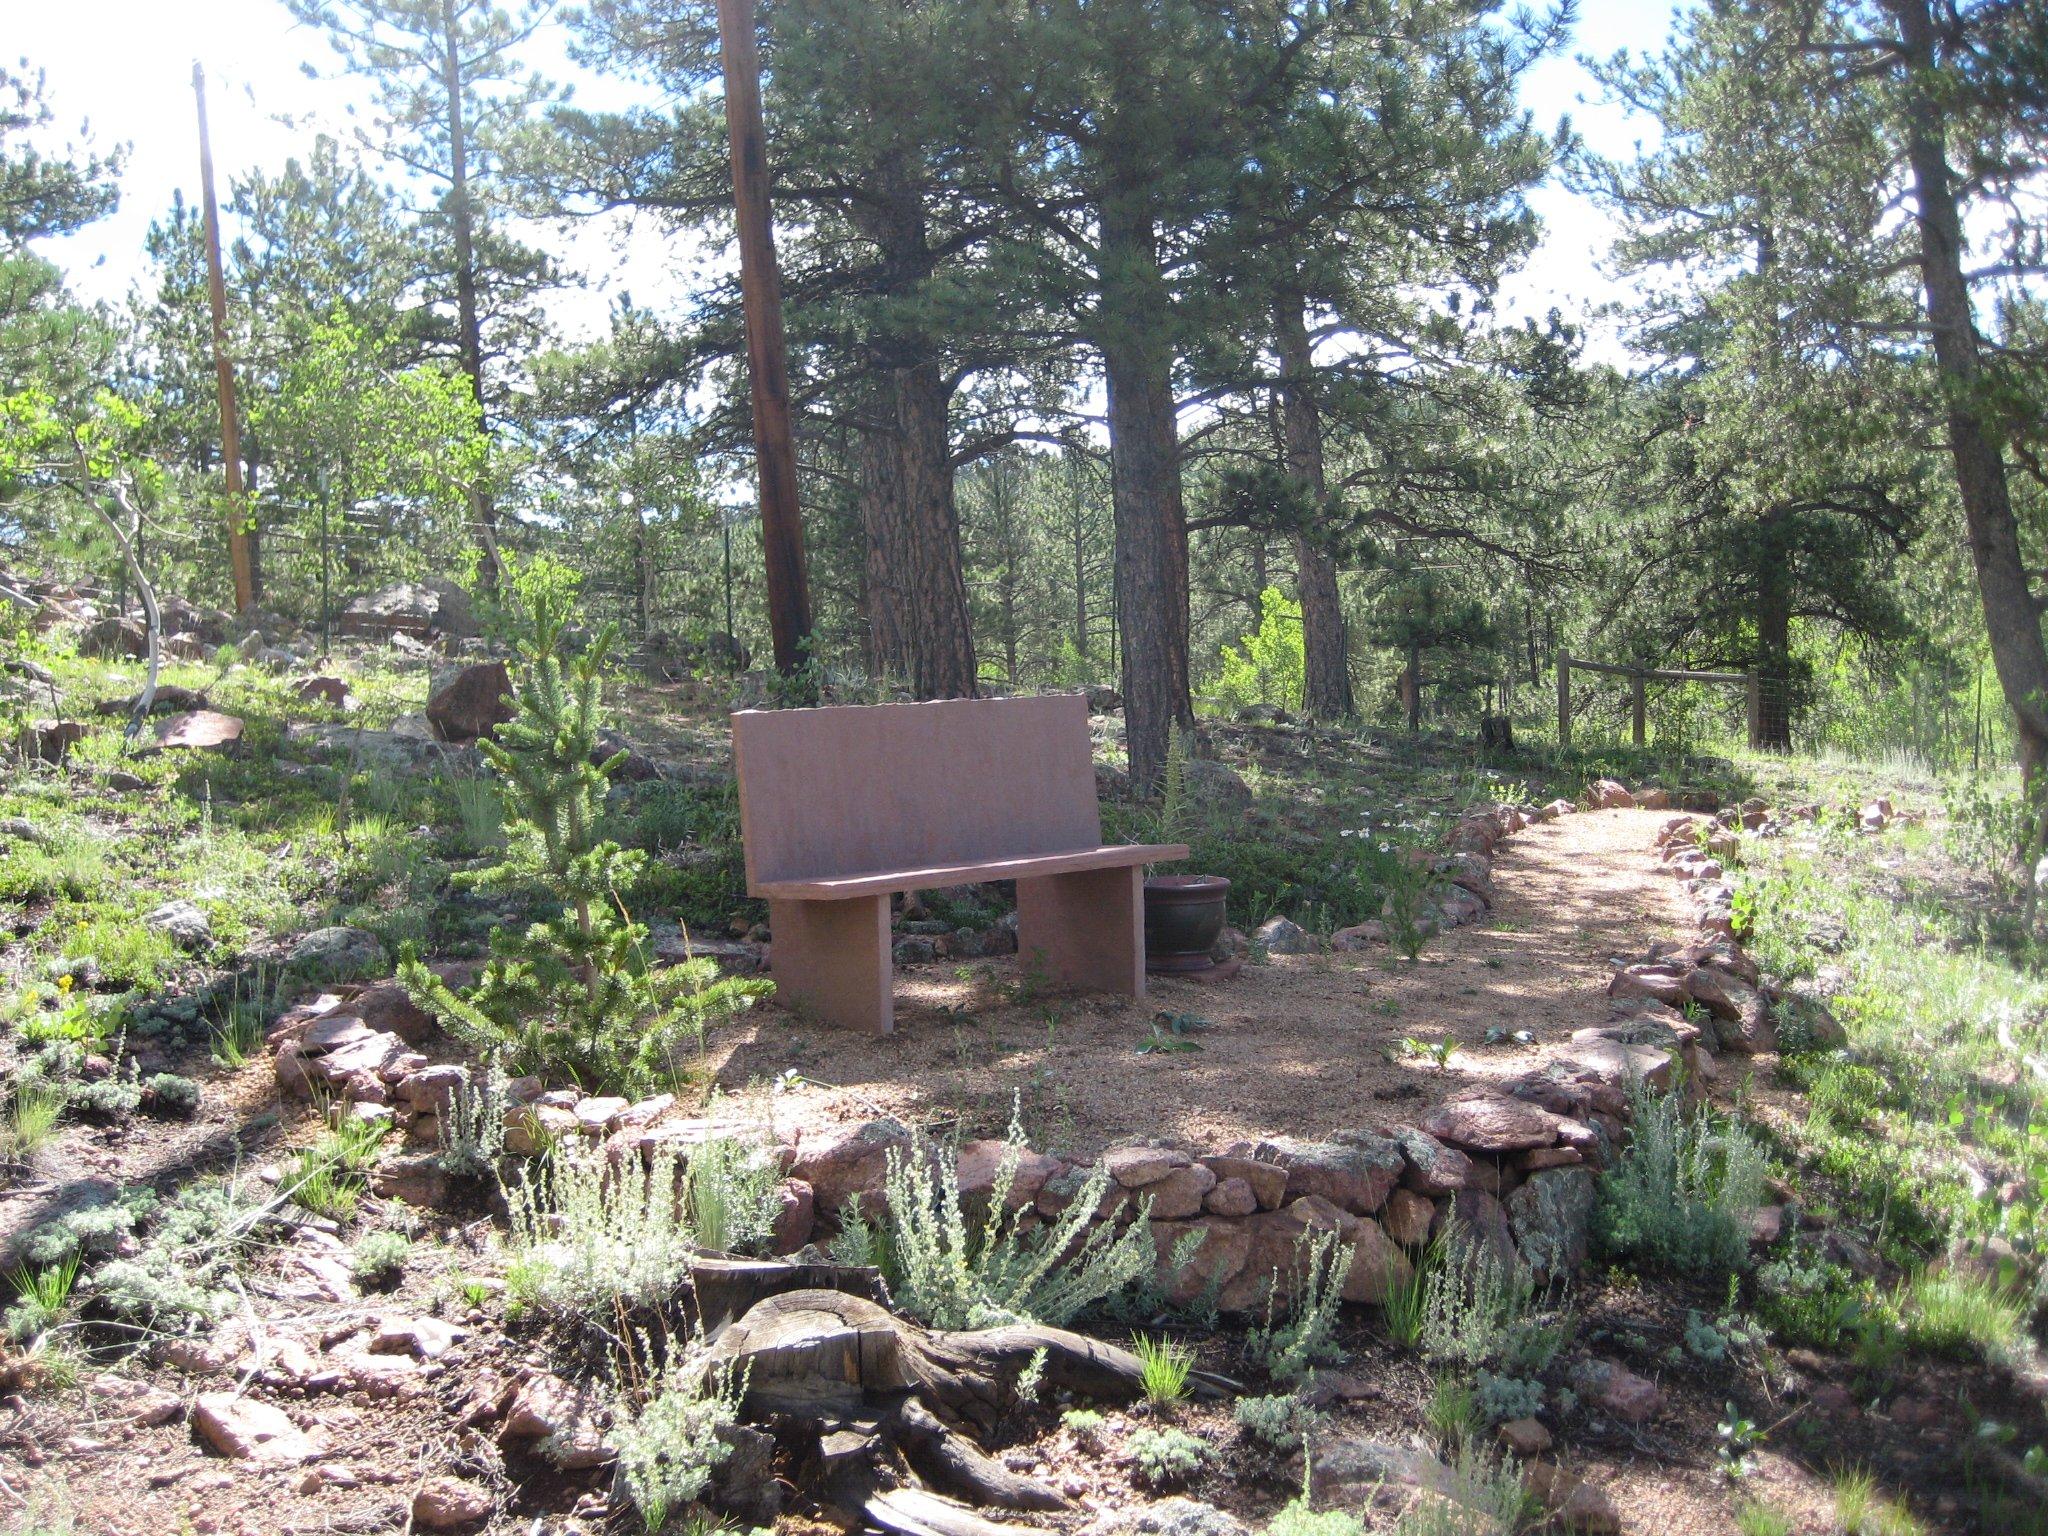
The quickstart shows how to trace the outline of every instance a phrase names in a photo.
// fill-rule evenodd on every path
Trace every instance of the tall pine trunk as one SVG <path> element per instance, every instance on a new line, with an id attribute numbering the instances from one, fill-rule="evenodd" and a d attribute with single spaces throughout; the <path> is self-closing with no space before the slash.
<path id="1" fill-rule="evenodd" d="M 1107 391 L 1115 538 L 1114 583 L 1118 624 L 1122 635 L 1121 678 L 1132 783 L 1140 793 L 1152 793 L 1162 782 L 1172 727 L 1193 725 L 1190 697 L 1188 555 L 1175 402 L 1171 380 L 1170 301 L 1159 262 L 1150 196 L 1141 174 L 1117 177 L 1100 208 L 1101 301 L 1097 342 L 1103 358 Z"/>
<path id="2" fill-rule="evenodd" d="M 1297 530 L 1293 539 L 1298 573 L 1297 592 L 1302 612 L 1304 660 L 1303 714 L 1314 721 L 1345 718 L 1356 712 L 1348 665 L 1348 643 L 1335 559 L 1305 531 Z M 1276 306 L 1276 325 L 1283 383 L 1281 393 L 1282 433 L 1288 474 L 1311 488 L 1319 504 L 1327 493 L 1320 412 L 1314 389 L 1311 347 L 1305 319 L 1305 301 L 1299 293 L 1284 293 Z"/>
<path id="3" fill-rule="evenodd" d="M 2016 724 L 2022 768 L 2030 788 L 2048 768 L 2048 646 L 2044 646 L 2040 609 L 2028 585 L 2000 441 L 1986 418 L 1980 395 L 1981 354 L 1962 260 L 1963 242 L 1957 194 L 1944 146 L 1946 122 L 1937 92 L 1935 30 L 1929 0 L 1891 0 L 1904 42 L 1908 77 L 1907 151 L 1918 208 L 1919 254 L 1929 324 L 1946 401 L 1948 435 L 1995 668 Z"/>
<path id="4" fill-rule="evenodd" d="M 487 431 L 483 356 L 474 237 L 474 222 L 467 163 L 468 146 L 459 52 L 460 36 L 453 0 L 442 0 L 443 82 L 450 155 L 448 204 L 452 227 L 459 347 L 462 368 L 469 380 L 476 407 L 479 432 Z M 479 570 L 484 590 L 496 590 L 502 575 L 502 561 L 497 538 L 496 509 L 486 487 L 480 484 L 470 486 L 468 498 L 483 559 Z"/>
<path id="5" fill-rule="evenodd" d="M 874 379 L 861 451 L 861 510 L 867 545 L 866 582 L 870 607 L 870 639 L 878 667 L 907 677 L 917 698 L 970 697 L 975 693 L 976 664 L 955 495 L 949 415 L 952 391 L 934 343 L 914 318 L 904 325 L 879 324 L 869 346 Z M 891 161 L 873 168 L 872 184 L 882 194 L 853 213 L 856 224 L 878 249 L 878 290 L 899 306 L 915 299 L 932 275 L 924 204 L 901 165 Z"/>

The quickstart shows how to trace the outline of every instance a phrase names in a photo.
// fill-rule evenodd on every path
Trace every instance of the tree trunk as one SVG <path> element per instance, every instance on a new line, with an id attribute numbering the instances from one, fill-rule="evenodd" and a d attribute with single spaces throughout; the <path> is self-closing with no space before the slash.
<path id="1" fill-rule="evenodd" d="M 1296 530 L 1293 541 L 1298 573 L 1297 592 L 1302 611 L 1304 662 L 1303 714 L 1312 721 L 1346 718 L 1356 712 L 1348 665 L 1348 645 L 1335 559 L 1304 530 Z M 1276 331 L 1282 371 L 1282 433 L 1288 474 L 1309 486 L 1320 504 L 1326 493 L 1320 409 L 1314 391 L 1312 355 L 1301 294 L 1283 293 L 1276 307 Z"/>
<path id="2" fill-rule="evenodd" d="M 1905 46 L 1908 93 L 1907 148 L 1918 210 L 1921 270 L 1936 359 L 1947 402 L 1948 435 L 1995 668 L 2016 725 L 2023 776 L 2031 788 L 2048 765 L 2048 647 L 2044 647 L 2040 609 L 2028 587 L 2000 442 L 1984 415 L 1979 392 L 1980 344 L 1961 260 L 1963 244 L 1958 201 L 1944 147 L 1946 123 L 1937 93 L 1935 31 L 1929 0 L 1891 0 Z"/>
<path id="3" fill-rule="evenodd" d="M 1419 732 L 1421 715 L 1421 685 L 1420 648 L 1418 644 L 1410 643 L 1403 686 L 1408 718 L 1408 727 L 1411 733 Z"/>
<path id="4" fill-rule="evenodd" d="M 1177 723 L 1191 730 L 1187 540 L 1175 403 L 1171 381 L 1170 300 L 1159 263 L 1149 191 L 1138 177 L 1113 186 L 1100 207 L 1102 292 L 1097 342 L 1103 357 L 1107 390 L 1115 538 L 1116 621 L 1122 637 L 1121 679 L 1132 784 L 1141 795 L 1156 792 L 1162 781 L 1171 730 Z"/>
<path id="5" fill-rule="evenodd" d="M 875 678 L 910 678 L 912 667 L 908 634 L 909 617 L 904 610 L 898 563 L 902 520 L 899 442 L 887 378 L 877 381 L 869 407 L 869 421 L 861 429 L 858 442 L 859 482 L 858 502 L 863 534 L 863 601 L 868 623 L 869 668 Z"/>
<path id="6" fill-rule="evenodd" d="M 1758 645 L 1754 663 L 1763 690 L 1759 713 L 1757 746 L 1774 751 L 1789 751 L 1789 697 L 1786 687 L 1790 674 L 1790 621 L 1791 591 L 1789 571 L 1782 560 L 1775 560 L 1760 576 L 1757 610 Z M 1766 548 L 1776 547 L 1775 541 L 1767 541 Z"/>
<path id="7" fill-rule="evenodd" d="M 454 249 L 454 274 L 458 314 L 458 343 L 464 372 L 468 376 L 477 410 L 479 431 L 487 431 L 484 377 L 474 246 L 473 213 L 469 189 L 466 134 L 459 53 L 459 32 L 453 0 L 441 0 L 444 87 L 450 147 L 450 188 L 448 198 Z M 480 583 L 487 592 L 495 590 L 503 573 L 497 539 L 495 506 L 483 485 L 472 485 L 468 496 L 483 558 L 480 568 Z"/>

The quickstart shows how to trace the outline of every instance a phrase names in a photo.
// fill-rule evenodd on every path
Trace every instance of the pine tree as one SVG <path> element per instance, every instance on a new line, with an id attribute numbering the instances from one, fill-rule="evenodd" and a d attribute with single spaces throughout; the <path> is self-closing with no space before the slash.
<path id="1" fill-rule="evenodd" d="M 659 1079 L 684 1036 L 700 1041 L 710 1021 L 735 1015 L 772 990 L 771 982 L 718 977 L 712 962 L 694 959 L 657 972 L 646 966 L 648 929 L 628 916 L 618 894 L 635 880 L 646 856 L 597 835 L 610 775 L 626 754 L 598 760 L 602 671 L 615 637 L 608 626 L 576 657 L 565 661 L 564 635 L 573 606 L 561 583 L 528 580 L 518 601 L 526 629 L 519 646 L 523 665 L 515 683 L 516 716 L 480 747 L 502 781 L 509 846 L 502 862 L 461 878 L 483 889 L 546 891 L 560 909 L 520 931 L 502 930 L 492 938 L 492 955 L 473 989 L 461 996 L 409 954 L 400 977 L 413 997 L 459 1035 L 519 1072 L 566 1071 L 585 1088 L 638 1091 Z"/>

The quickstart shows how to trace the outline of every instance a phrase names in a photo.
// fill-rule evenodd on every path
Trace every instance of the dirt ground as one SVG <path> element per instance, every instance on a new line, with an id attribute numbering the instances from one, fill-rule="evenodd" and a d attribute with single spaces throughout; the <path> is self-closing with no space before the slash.
<path id="1" fill-rule="evenodd" d="M 1156 977 L 1142 1002 L 1076 996 L 1019 1004 L 1015 958 L 898 970 L 896 1034 L 878 1039 L 818 1030 L 771 1006 L 721 1041 L 713 1059 L 718 1084 L 730 1093 L 775 1083 L 771 1112 L 779 1127 L 890 1115 L 934 1129 L 958 1123 L 977 1133 L 1000 1131 L 1016 1098 L 1033 1145 L 1079 1158 L 1132 1138 L 1160 1137 L 1206 1147 L 1281 1133 L 1309 1136 L 1403 1118 L 1487 1080 L 1527 1070 L 1548 1046 L 1606 1018 L 1601 998 L 1612 960 L 1685 930 L 1682 893 L 1651 853 L 1661 811 L 1606 811 L 1573 815 L 1520 832 L 1501 847 L 1493 868 L 1497 907 L 1481 921 L 1431 940 L 1413 964 L 1387 951 L 1273 957 L 1220 984 Z M 1207 1024 L 1187 1035 L 1200 1050 L 1141 1052 L 1160 1014 L 1193 1015 Z M 1403 1044 L 1457 1042 L 1446 1068 Z M 1526 1029 L 1534 1046 L 1507 1038 Z"/>

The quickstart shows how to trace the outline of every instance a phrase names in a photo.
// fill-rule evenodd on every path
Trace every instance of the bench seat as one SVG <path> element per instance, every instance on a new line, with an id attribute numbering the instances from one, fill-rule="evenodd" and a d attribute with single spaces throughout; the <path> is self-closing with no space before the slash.
<path id="1" fill-rule="evenodd" d="M 799 900 L 834 900 L 1008 880 L 1027 879 L 1094 869 L 1116 868 L 1186 859 L 1190 850 L 1184 845 L 1105 845 L 1066 852 L 910 869 L 852 874 L 825 878 L 772 880 L 759 884 L 754 894 L 770 899 Z"/>

